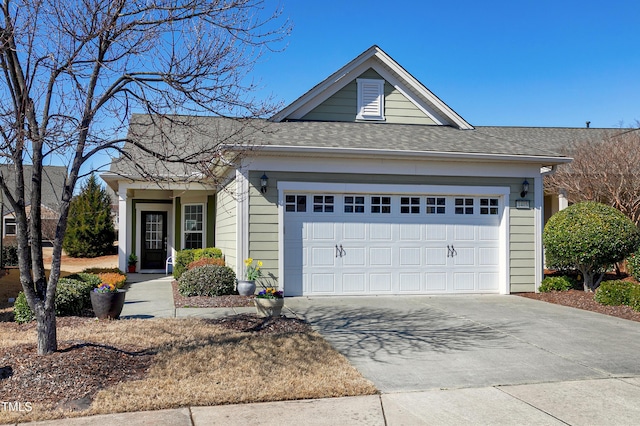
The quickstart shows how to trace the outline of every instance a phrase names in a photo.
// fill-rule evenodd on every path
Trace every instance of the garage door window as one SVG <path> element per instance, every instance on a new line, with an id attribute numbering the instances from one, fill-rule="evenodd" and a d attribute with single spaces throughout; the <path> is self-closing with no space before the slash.
<path id="1" fill-rule="evenodd" d="M 446 214 L 445 205 L 445 197 L 426 197 L 426 214 Z"/>
<path id="2" fill-rule="evenodd" d="M 401 197 L 400 208 L 400 212 L 404 214 L 420 214 L 420 197 Z"/>
<path id="3" fill-rule="evenodd" d="M 334 212 L 334 196 L 330 195 L 315 195 L 313 198 L 313 212 L 320 212 L 330 213 Z"/>
<path id="4" fill-rule="evenodd" d="M 383 214 L 387 214 L 391 213 L 391 197 L 387 196 L 371 196 L 371 213 L 375 213 L 377 214 L 381 213 Z"/>
<path id="5" fill-rule="evenodd" d="M 365 213 L 365 207 L 364 196 L 344 196 L 344 213 Z"/>
<path id="6" fill-rule="evenodd" d="M 305 195 L 286 195 L 285 200 L 285 210 L 288 212 L 306 212 L 307 198 Z"/>
<path id="7" fill-rule="evenodd" d="M 498 215 L 498 198 L 480 198 L 480 215 Z"/>
<path id="8" fill-rule="evenodd" d="M 474 198 L 455 198 L 454 202 L 455 206 L 455 214 L 474 215 Z"/>

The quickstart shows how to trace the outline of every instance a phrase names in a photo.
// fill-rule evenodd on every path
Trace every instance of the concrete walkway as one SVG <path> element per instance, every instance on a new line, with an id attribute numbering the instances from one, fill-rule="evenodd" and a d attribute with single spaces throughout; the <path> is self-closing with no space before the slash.
<path id="1" fill-rule="evenodd" d="M 371 396 L 190 408 L 98 416 L 34 423 L 38 425 L 178 425 L 383 425 L 512 425 L 516 424 L 625 425 L 637 424 L 640 417 L 640 323 L 633 322 L 513 296 L 407 296 L 367 298 L 286 298 L 284 313 L 305 318 L 365 376 L 374 382 L 383 394 Z M 213 309 L 173 308 L 171 294 L 171 277 L 134 275 L 123 313 L 123 318 L 188 317 L 218 317 L 244 312 L 254 312 L 254 308 Z"/>

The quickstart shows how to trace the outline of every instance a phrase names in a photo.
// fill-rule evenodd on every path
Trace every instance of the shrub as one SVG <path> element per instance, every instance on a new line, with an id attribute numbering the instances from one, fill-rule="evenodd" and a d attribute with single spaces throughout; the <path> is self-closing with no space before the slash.
<path id="1" fill-rule="evenodd" d="M 187 265 L 187 270 L 189 270 L 206 265 L 225 266 L 225 260 L 221 258 L 201 258 L 203 259 L 196 260 L 192 262 Z"/>
<path id="2" fill-rule="evenodd" d="M 100 284 L 105 283 L 103 284 L 114 285 L 118 290 L 125 286 L 126 279 L 126 275 L 119 273 L 115 273 L 109 272 L 111 273 L 101 273 L 97 275 L 100 280 Z"/>
<path id="3" fill-rule="evenodd" d="M 613 280 L 611 281 L 603 281 L 597 290 L 594 296 L 594 300 L 603 305 L 628 305 L 630 301 L 630 293 L 634 284 L 627 281 Z"/>
<path id="4" fill-rule="evenodd" d="M 636 311 L 640 311 L 640 285 L 637 285 L 633 286 L 629 293 L 629 306 L 633 308 Z"/>
<path id="5" fill-rule="evenodd" d="M 68 279 L 81 281 L 91 283 L 93 287 L 99 286 L 101 282 L 100 278 L 98 275 L 91 273 L 81 272 L 79 273 L 72 274 L 65 277 L 64 278 Z"/>
<path id="6" fill-rule="evenodd" d="M 81 316 L 91 307 L 90 294 L 91 290 L 95 287 L 92 280 L 86 281 L 65 277 L 59 279 L 55 298 L 56 312 L 56 316 Z M 35 318 L 34 314 L 29 307 L 24 293 L 20 292 L 14 305 L 14 320 L 19 323 L 29 322 Z"/>
<path id="7" fill-rule="evenodd" d="M 175 279 L 179 279 L 183 273 L 187 270 L 187 266 L 192 262 L 204 258 L 222 258 L 222 251 L 217 248 L 205 248 L 203 249 L 189 249 L 178 251 L 174 260 L 173 274 Z"/>
<path id="8" fill-rule="evenodd" d="M 565 276 L 555 276 L 553 277 L 548 277 L 544 279 L 539 287 L 539 292 L 562 291 L 567 291 L 574 287 L 575 282 L 572 278 Z"/>
<path id="9" fill-rule="evenodd" d="M 236 276 L 233 270 L 226 266 L 204 265 L 184 272 L 178 281 L 178 288 L 181 295 L 186 297 L 193 296 L 217 296 L 233 294 L 236 280 Z"/>
<path id="10" fill-rule="evenodd" d="M 626 262 L 627 260 L 627 265 L 629 272 L 636 280 L 636 281 L 640 281 L 640 248 L 626 258 Z"/>
<path id="11" fill-rule="evenodd" d="M 547 266 L 551 268 L 562 269 L 574 268 L 579 270 L 584 278 L 584 287 L 585 291 L 596 289 L 609 266 L 622 260 L 637 249 L 640 244 L 640 232 L 634 223 L 618 210 L 600 203 L 592 202 L 582 202 L 571 206 L 559 212 L 551 217 L 544 228 L 543 237 Z"/>
<path id="12" fill-rule="evenodd" d="M 88 273 L 97 275 L 101 273 L 117 273 L 123 275 L 124 275 L 123 271 L 116 267 L 112 268 L 92 267 L 91 268 L 87 268 L 82 271 L 84 273 Z"/>
<path id="13" fill-rule="evenodd" d="M 18 295 L 14 303 L 14 321 L 20 324 L 26 323 L 31 321 L 35 318 L 33 313 L 29 307 L 27 301 L 26 296 L 22 290 Z"/>
<path id="14" fill-rule="evenodd" d="M 1 267 L 10 266 L 18 266 L 18 254 L 17 243 L 13 242 L 2 246 L 2 263 Z"/>

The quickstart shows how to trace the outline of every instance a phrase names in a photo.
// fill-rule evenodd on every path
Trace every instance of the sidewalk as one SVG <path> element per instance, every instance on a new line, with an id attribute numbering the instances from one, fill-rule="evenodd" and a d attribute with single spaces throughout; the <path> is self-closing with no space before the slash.
<path id="1" fill-rule="evenodd" d="M 520 424 L 561 425 L 627 425 L 636 424 L 640 415 L 640 376 L 622 377 L 603 374 L 604 378 L 577 380 L 557 380 L 541 383 L 449 389 L 434 389 L 422 391 L 390 392 L 379 395 L 204 407 L 193 407 L 145 412 L 124 413 L 32 423 L 43 426 L 79 426 L 90 425 L 113 426 L 125 424 L 129 426 L 146 425 L 198 426 L 223 424 L 228 425 L 366 425 L 509 425 Z M 247 312 L 254 312 L 254 308 L 187 308 L 175 309 L 172 302 L 171 276 L 133 274 L 122 318 L 192 317 L 213 318 Z M 300 309 L 310 301 L 293 298 L 285 301 L 285 315 L 299 315 L 290 308 Z M 466 350 L 479 356 L 496 357 L 480 348 Z M 407 362 L 400 353 L 393 361 L 395 364 Z M 491 358 L 497 368 L 501 367 L 501 359 Z M 557 307 L 538 307 L 557 311 Z M 591 318 L 589 313 L 584 313 L 586 319 Z M 457 355 L 452 352 L 452 362 Z M 524 360 L 522 368 L 528 367 Z"/>

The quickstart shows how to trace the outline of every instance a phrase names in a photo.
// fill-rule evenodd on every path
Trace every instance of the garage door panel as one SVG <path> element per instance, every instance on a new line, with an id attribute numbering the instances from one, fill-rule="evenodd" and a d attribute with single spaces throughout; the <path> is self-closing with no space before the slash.
<path id="1" fill-rule="evenodd" d="M 351 266 L 364 267 L 367 265 L 366 258 L 366 247 L 349 247 L 343 250 L 344 254 L 342 259 L 344 266 Z"/>
<path id="2" fill-rule="evenodd" d="M 364 273 L 347 273 L 342 275 L 342 288 L 344 293 L 357 293 L 366 294 L 366 277 Z"/>
<path id="3" fill-rule="evenodd" d="M 455 266 L 472 266 L 476 265 L 475 254 L 475 249 L 467 247 L 455 247 L 455 251 L 452 259 Z"/>
<path id="4" fill-rule="evenodd" d="M 334 247 L 312 247 L 310 251 L 311 253 L 309 267 L 331 267 L 335 266 L 336 257 L 335 256 L 335 251 Z"/>
<path id="5" fill-rule="evenodd" d="M 366 225 L 363 223 L 344 223 L 343 226 L 342 239 L 346 241 L 354 240 L 359 241 L 363 241 L 367 238 L 366 231 Z"/>
<path id="6" fill-rule="evenodd" d="M 454 225 L 454 235 L 453 242 L 460 241 L 472 241 L 476 239 L 475 235 L 476 227 L 472 225 Z"/>
<path id="7" fill-rule="evenodd" d="M 373 266 L 392 266 L 392 252 L 391 248 L 386 247 L 374 248 L 369 249 L 370 256 L 370 260 L 369 264 Z"/>
<path id="8" fill-rule="evenodd" d="M 370 285 L 370 290 L 375 293 L 375 292 L 382 293 L 392 293 L 392 273 L 372 273 L 369 275 Z"/>
<path id="9" fill-rule="evenodd" d="M 399 292 L 417 293 L 421 291 L 421 276 L 420 272 L 415 272 L 411 273 L 399 273 Z"/>
<path id="10" fill-rule="evenodd" d="M 478 239 L 482 241 L 499 241 L 499 228 L 496 226 L 478 226 Z"/>
<path id="11" fill-rule="evenodd" d="M 417 224 L 399 224 L 399 241 L 418 241 L 422 239 L 420 233 L 421 235 L 421 225 Z"/>
<path id="12" fill-rule="evenodd" d="M 478 289 L 486 291 L 497 291 L 498 289 L 499 275 L 496 273 L 484 273 L 480 272 L 482 273 L 478 273 Z"/>
<path id="13" fill-rule="evenodd" d="M 425 248 L 425 266 L 443 266 L 447 264 L 447 249 L 443 248 Z"/>
<path id="14" fill-rule="evenodd" d="M 392 225 L 387 223 L 382 224 L 378 223 L 370 223 L 369 226 L 369 241 L 391 241 L 392 237 Z"/>
<path id="15" fill-rule="evenodd" d="M 325 274 L 310 274 L 311 292 L 315 293 L 336 294 L 335 278 L 334 274 L 327 273 Z"/>
<path id="16" fill-rule="evenodd" d="M 447 288 L 447 271 L 434 271 L 425 273 L 425 290 L 428 292 L 446 292 Z"/>
<path id="17" fill-rule="evenodd" d="M 334 241 L 336 238 L 336 224 L 330 223 L 317 222 L 312 224 L 311 229 L 312 230 L 308 238 L 315 241 L 320 240 L 329 240 Z"/>
<path id="18" fill-rule="evenodd" d="M 478 264 L 481 266 L 498 266 L 499 260 L 498 252 L 495 247 L 480 247 L 478 250 Z"/>
<path id="19" fill-rule="evenodd" d="M 420 266 L 422 261 L 421 256 L 421 247 L 399 247 L 399 266 Z"/>
<path id="20" fill-rule="evenodd" d="M 443 242 L 447 241 L 447 225 L 440 224 L 436 225 L 432 225 L 428 224 L 429 225 L 425 225 L 426 229 L 426 241 L 434 241 Z"/>
<path id="21" fill-rule="evenodd" d="M 453 291 L 473 291 L 475 286 L 475 273 L 471 272 L 453 272 Z"/>

